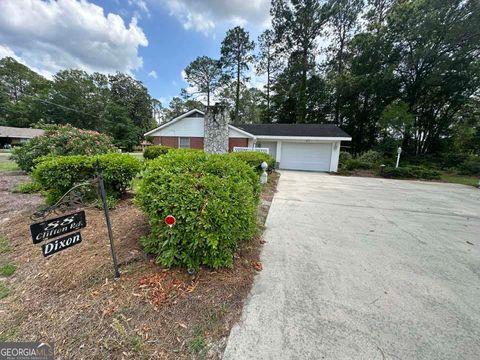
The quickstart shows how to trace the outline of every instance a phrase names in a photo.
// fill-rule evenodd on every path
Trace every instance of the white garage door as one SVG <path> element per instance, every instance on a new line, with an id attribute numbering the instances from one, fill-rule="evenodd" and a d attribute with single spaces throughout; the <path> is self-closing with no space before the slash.
<path id="1" fill-rule="evenodd" d="M 330 171 L 331 151 L 332 145 L 328 143 L 289 143 L 286 142 L 282 143 L 280 167 L 282 169 L 301 170 L 324 171 Z"/>

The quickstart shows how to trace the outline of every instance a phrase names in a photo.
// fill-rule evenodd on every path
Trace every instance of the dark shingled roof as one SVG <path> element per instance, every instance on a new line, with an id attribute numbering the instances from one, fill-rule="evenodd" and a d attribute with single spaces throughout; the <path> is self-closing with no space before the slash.
<path id="1" fill-rule="evenodd" d="M 234 125 L 234 126 L 254 135 L 261 136 L 294 136 L 317 137 L 351 137 L 338 127 L 332 124 L 280 124 L 276 123 L 274 124 L 248 124 Z"/>

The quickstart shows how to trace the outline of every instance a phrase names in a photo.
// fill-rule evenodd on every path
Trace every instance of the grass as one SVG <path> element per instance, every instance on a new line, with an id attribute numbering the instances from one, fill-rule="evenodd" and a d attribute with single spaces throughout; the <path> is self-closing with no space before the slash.
<path id="1" fill-rule="evenodd" d="M 471 176 L 452 174 L 445 173 L 441 175 L 441 180 L 449 183 L 464 184 L 462 185 L 478 186 L 480 181 L 479 178 Z"/>
<path id="2" fill-rule="evenodd" d="M 135 153 L 130 153 L 128 154 L 140 160 L 141 160 L 145 159 L 143 157 L 143 153 L 141 152 L 133 152 Z"/>
<path id="3" fill-rule="evenodd" d="M 6 277 L 10 276 L 14 274 L 16 270 L 16 265 L 12 263 L 5 263 L 0 265 L 0 276 L 4 276 Z"/>
<path id="4" fill-rule="evenodd" d="M 0 282 L 0 299 L 6 298 L 8 296 L 12 293 L 11 289 L 6 285 L 2 282 Z"/>
<path id="5" fill-rule="evenodd" d="M 2 254 L 7 253 L 11 251 L 11 248 L 8 242 L 8 241 L 7 237 L 1 234 L 0 235 L 0 254 Z"/>
<path id="6" fill-rule="evenodd" d="M 0 172 L 15 171 L 19 170 L 19 169 L 16 163 L 12 161 L 0 161 Z"/>

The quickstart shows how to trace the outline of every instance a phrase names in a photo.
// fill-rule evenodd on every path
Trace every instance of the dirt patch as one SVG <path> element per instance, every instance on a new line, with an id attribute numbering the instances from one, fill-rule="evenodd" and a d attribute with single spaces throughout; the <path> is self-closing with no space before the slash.
<path id="1" fill-rule="evenodd" d="M 139 239 L 150 231 L 146 217 L 135 207 L 131 198 L 122 200 L 111 213 L 114 236 L 122 277 L 117 281 L 113 280 L 113 270 L 103 212 L 94 208 L 86 209 L 87 227 L 82 232 L 82 243 L 48 258 L 42 256 L 40 246 L 31 244 L 29 229 L 29 215 L 43 202 L 39 196 L 10 193 L 2 189 L 2 203 L 4 194 L 10 198 L 2 204 L 9 204 L 16 210 L 0 213 L 0 234 L 8 239 L 10 250 L 0 255 L 0 261 L 12 261 L 18 268 L 12 277 L 0 279 L 13 293 L 0 301 L 0 340 L 53 341 L 57 357 L 72 359 L 149 359 L 220 358 L 231 328 L 241 315 L 243 302 L 249 292 L 255 273 L 260 270 L 259 253 L 262 242 L 260 236 L 241 244 L 234 259 L 234 266 L 230 269 L 214 270 L 203 267 L 196 275 L 188 275 L 185 269 L 163 269 L 141 251 Z M 264 189 L 262 204 L 259 208 L 259 221 L 263 222 L 275 190 L 278 174 L 274 174 Z M 20 182 L 28 181 L 28 177 L 15 175 L 8 179 L 2 173 L 0 183 L 5 190 Z"/>

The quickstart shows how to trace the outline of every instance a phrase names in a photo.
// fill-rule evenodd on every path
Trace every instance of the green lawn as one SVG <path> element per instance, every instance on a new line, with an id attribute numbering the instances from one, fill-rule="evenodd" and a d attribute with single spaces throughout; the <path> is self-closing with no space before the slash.
<path id="1" fill-rule="evenodd" d="M 141 152 L 136 152 L 132 153 L 130 153 L 128 154 L 140 160 L 143 160 L 143 153 Z"/>
<path id="2" fill-rule="evenodd" d="M 1 160 L 0 161 L 0 172 L 13 171 L 19 170 L 19 169 L 15 162 L 6 160 L 7 161 Z"/>
<path id="3" fill-rule="evenodd" d="M 478 186 L 479 184 L 479 178 L 477 177 L 463 175 L 451 174 L 447 174 L 445 173 L 441 175 L 441 180 L 450 183 L 465 184 L 463 185 Z"/>

